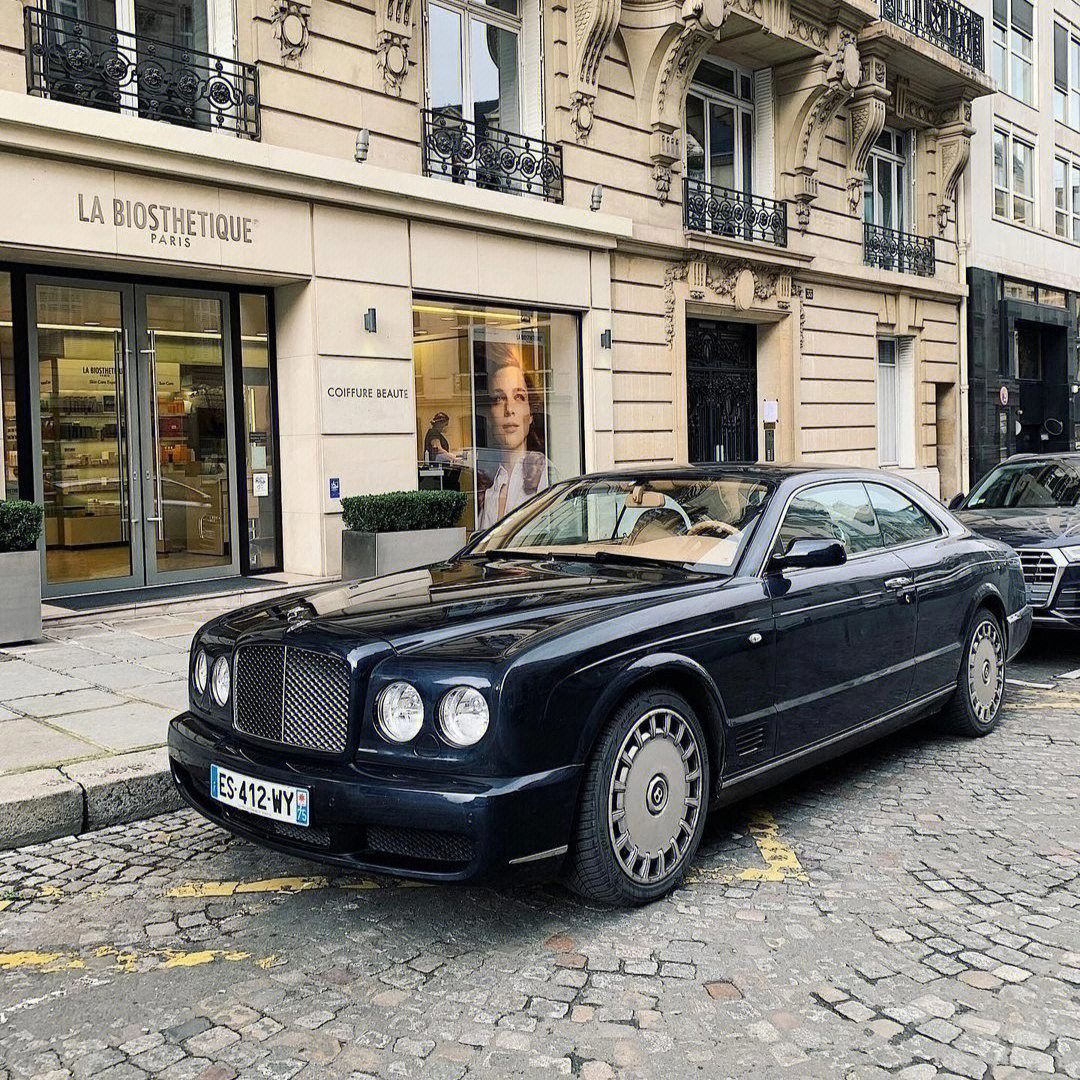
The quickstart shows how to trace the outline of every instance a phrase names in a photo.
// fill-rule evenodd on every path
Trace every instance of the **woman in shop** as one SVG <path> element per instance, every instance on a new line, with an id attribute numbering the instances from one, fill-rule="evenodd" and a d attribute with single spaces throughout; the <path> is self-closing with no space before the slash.
<path id="1" fill-rule="evenodd" d="M 486 357 L 486 393 L 489 448 L 478 452 L 476 484 L 477 494 L 477 529 L 487 529 L 516 507 L 549 485 L 552 465 L 544 452 L 542 425 L 535 420 L 542 412 L 541 404 L 514 347 L 506 346 L 496 351 L 489 346 Z"/>

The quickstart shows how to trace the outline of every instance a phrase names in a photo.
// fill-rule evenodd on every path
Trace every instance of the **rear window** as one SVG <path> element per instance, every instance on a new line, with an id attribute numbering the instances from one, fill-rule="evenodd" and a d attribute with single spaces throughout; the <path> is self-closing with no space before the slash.
<path id="1" fill-rule="evenodd" d="M 889 486 L 869 482 L 866 486 L 875 513 L 885 546 L 890 547 L 934 538 L 941 535 L 941 530 L 931 517 L 909 498 Z"/>

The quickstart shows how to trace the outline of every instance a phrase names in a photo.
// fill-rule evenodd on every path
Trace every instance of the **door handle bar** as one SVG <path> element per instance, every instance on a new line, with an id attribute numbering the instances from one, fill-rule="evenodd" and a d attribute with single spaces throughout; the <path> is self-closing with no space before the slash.
<path id="1" fill-rule="evenodd" d="M 889 590 L 898 591 L 906 589 L 914 584 L 913 578 L 905 576 L 900 576 L 884 580 L 884 587 Z"/>

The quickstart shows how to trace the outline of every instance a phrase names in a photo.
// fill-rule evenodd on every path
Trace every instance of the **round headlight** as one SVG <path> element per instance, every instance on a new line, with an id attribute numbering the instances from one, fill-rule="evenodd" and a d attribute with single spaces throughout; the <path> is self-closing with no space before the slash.
<path id="1" fill-rule="evenodd" d="M 463 747 L 473 745 L 483 737 L 489 727 L 489 712 L 486 700 L 479 691 L 471 687 L 459 686 L 446 693 L 440 703 L 438 712 L 439 728 L 444 738 L 454 746 Z"/>
<path id="2" fill-rule="evenodd" d="M 216 704 L 220 707 L 225 707 L 229 700 L 231 688 L 231 675 L 229 661 L 225 656 L 217 658 L 213 666 L 211 676 L 211 695 Z"/>
<path id="3" fill-rule="evenodd" d="M 396 682 L 387 686 L 379 695 L 376 712 L 377 727 L 381 735 L 389 741 L 403 744 L 414 738 L 421 729 L 424 717 L 424 706 L 419 693 L 414 686 L 406 682 Z"/>
<path id="4" fill-rule="evenodd" d="M 196 691 L 200 696 L 205 692 L 207 685 L 209 673 L 209 660 L 205 650 L 200 649 L 195 659 L 193 670 L 193 683 Z"/>

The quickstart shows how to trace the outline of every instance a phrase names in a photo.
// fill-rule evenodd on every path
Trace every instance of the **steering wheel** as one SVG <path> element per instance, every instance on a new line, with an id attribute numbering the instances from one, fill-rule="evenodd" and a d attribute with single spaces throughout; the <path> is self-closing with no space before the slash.
<path id="1" fill-rule="evenodd" d="M 695 536 L 717 531 L 727 535 L 739 535 L 740 530 L 731 524 L 714 519 L 703 519 L 690 527 L 687 531 L 686 535 L 691 536 Z"/>

